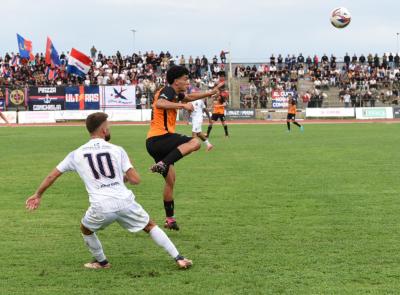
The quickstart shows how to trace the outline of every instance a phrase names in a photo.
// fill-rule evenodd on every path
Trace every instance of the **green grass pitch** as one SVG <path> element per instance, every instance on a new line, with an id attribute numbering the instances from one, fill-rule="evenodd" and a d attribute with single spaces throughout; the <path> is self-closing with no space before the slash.
<path id="1" fill-rule="evenodd" d="M 181 272 L 162 249 L 158 248 L 144 232 L 133 235 L 114 224 L 99 234 L 106 254 L 113 266 L 112 270 L 88 271 L 82 267 L 91 257 L 80 235 L 79 223 L 88 205 L 88 197 L 80 178 L 72 172 L 63 176 L 44 195 L 40 209 L 32 213 L 25 211 L 24 202 L 35 190 L 44 177 L 72 150 L 85 143 L 88 137 L 84 126 L 0 128 L 0 233 L 0 294 L 94 294 L 377 294 L 397 294 L 400 289 L 400 152 L 400 124 L 369 123 L 357 124 L 306 125 L 304 134 L 294 125 L 289 135 L 285 125 L 230 125 L 231 138 L 225 140 L 221 125 L 215 125 L 210 138 L 216 149 L 206 154 L 204 148 L 176 163 L 177 179 L 175 194 L 177 219 L 182 231 L 167 233 L 180 251 L 194 261 L 193 269 Z M 145 148 L 146 126 L 112 126 L 112 142 L 125 148 L 142 178 L 140 186 L 131 186 L 138 200 L 158 224 L 163 224 L 162 178 L 147 171 L 152 161 Z M 190 126 L 179 126 L 177 132 L 190 134 Z"/>

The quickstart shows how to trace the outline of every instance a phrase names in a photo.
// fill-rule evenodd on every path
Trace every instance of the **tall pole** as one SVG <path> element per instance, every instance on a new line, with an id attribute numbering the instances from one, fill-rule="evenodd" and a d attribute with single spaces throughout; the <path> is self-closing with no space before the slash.
<path id="1" fill-rule="evenodd" d="M 397 37 L 397 53 L 396 51 L 397 55 L 399 52 L 399 35 L 400 33 L 398 32 L 396 33 Z"/>
<path id="2" fill-rule="evenodd" d="M 135 53 L 135 33 L 138 32 L 134 29 L 129 30 L 133 33 L 133 53 Z"/>
<path id="3" fill-rule="evenodd" d="M 228 52 L 229 61 L 228 59 L 229 65 L 228 83 L 229 93 L 229 100 L 231 106 L 232 104 L 233 98 L 232 81 L 233 76 L 232 73 L 232 63 L 231 58 L 232 52 L 231 48 L 231 44 L 229 41 L 229 54 Z"/>

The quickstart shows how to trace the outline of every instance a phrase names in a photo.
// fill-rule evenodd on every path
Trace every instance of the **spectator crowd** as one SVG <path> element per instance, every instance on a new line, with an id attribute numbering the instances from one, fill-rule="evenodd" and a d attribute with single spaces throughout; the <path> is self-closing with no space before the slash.
<path id="1" fill-rule="evenodd" d="M 304 57 L 302 54 L 283 57 L 271 55 L 269 63 L 250 66 L 238 65 L 235 69 L 235 77 L 249 81 L 245 91 L 241 91 L 241 106 L 249 108 L 266 108 L 271 100 L 273 90 L 293 91 L 297 97 L 306 107 L 321 107 L 328 96 L 327 92 L 332 88 L 338 89 L 337 103 L 346 107 L 375 106 L 375 102 L 379 101 L 385 104 L 397 104 L 399 99 L 400 85 L 400 55 L 391 53 L 380 56 L 371 54 L 358 56 L 355 54 L 351 57 L 346 53 L 342 61 L 337 62 L 337 58 L 332 54 L 329 58 L 325 53 L 320 59 L 317 55 Z M 297 89 L 299 79 L 304 79 L 313 85 L 309 89 L 301 91 Z"/>
<path id="2" fill-rule="evenodd" d="M 165 74 L 169 66 L 177 64 L 188 66 L 191 78 L 195 85 L 202 88 L 213 87 L 221 75 L 224 75 L 226 59 L 226 52 L 221 51 L 218 58 L 216 54 L 210 61 L 204 56 L 187 58 L 183 55 L 174 57 L 169 51 L 157 53 L 152 51 L 143 53 L 140 52 L 124 56 L 118 51 L 113 56 L 107 56 L 93 46 L 90 51 L 93 62 L 88 73 L 85 78 L 68 74 L 67 69 L 69 52 L 60 54 L 61 67 L 54 68 L 47 64 L 44 53 L 36 54 L 33 60 L 21 59 L 18 53 L 6 53 L 4 57 L 0 57 L 0 86 L 42 86 L 103 85 L 136 85 L 137 99 L 142 101 L 146 98 L 146 104 L 150 103 L 156 90 L 166 82 Z"/>
<path id="3" fill-rule="evenodd" d="M 270 108 L 273 91 L 292 92 L 297 99 L 305 106 L 312 107 L 322 107 L 330 89 L 338 89 L 337 103 L 346 107 L 367 106 L 375 106 L 376 100 L 386 104 L 397 104 L 400 93 L 400 55 L 391 53 L 381 56 L 370 54 L 350 57 L 347 53 L 339 63 L 333 54 L 329 57 L 324 53 L 320 59 L 317 55 L 304 57 L 301 53 L 298 55 L 276 56 L 272 54 L 267 63 L 254 65 L 237 64 L 234 69 L 234 76 L 247 85 L 240 90 L 240 102 L 241 108 Z M 151 102 L 156 90 L 165 83 L 165 74 L 169 66 L 176 64 L 188 66 L 190 73 L 193 88 L 212 88 L 225 73 L 227 52 L 222 51 L 209 60 L 205 55 L 187 58 L 183 55 L 172 55 L 169 51 L 156 53 L 152 51 L 123 56 L 118 50 L 114 55 L 108 56 L 99 51 L 93 46 L 90 51 L 93 62 L 88 73 L 85 78 L 67 74 L 67 69 L 69 52 L 60 54 L 61 67 L 53 68 L 47 64 L 44 54 L 36 54 L 33 60 L 20 59 L 18 54 L 10 53 L 0 58 L 0 86 L 49 86 L 92 85 L 136 85 L 136 96 L 141 105 L 147 105 Z M 306 89 L 298 90 L 299 80 L 307 81 L 310 86 Z"/>

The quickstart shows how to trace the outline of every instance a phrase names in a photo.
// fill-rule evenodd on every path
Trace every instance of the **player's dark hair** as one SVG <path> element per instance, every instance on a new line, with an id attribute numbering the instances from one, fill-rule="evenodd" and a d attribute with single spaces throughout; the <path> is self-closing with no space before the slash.
<path id="1" fill-rule="evenodd" d="M 178 66 L 174 65 L 168 69 L 166 76 L 168 84 L 173 84 L 174 80 L 179 78 L 185 75 L 189 75 L 189 72 L 187 68 L 183 66 Z"/>
<path id="2" fill-rule="evenodd" d="M 89 115 L 86 120 L 86 127 L 89 133 L 91 134 L 99 128 L 99 126 L 107 120 L 108 116 L 106 113 L 101 112 L 97 112 Z"/>

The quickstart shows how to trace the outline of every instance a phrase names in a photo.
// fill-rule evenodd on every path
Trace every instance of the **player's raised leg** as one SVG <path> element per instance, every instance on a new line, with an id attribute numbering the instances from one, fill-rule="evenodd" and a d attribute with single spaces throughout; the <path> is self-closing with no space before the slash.
<path id="1" fill-rule="evenodd" d="M 153 165 L 150 169 L 152 172 L 156 172 L 161 174 L 165 177 L 167 176 L 168 172 L 169 166 L 172 165 L 179 160 L 185 156 L 190 154 L 191 153 L 200 149 L 200 144 L 196 138 L 191 138 L 189 141 L 180 145 L 176 148 L 172 149 L 172 151 L 167 154 L 162 160 Z"/>

